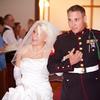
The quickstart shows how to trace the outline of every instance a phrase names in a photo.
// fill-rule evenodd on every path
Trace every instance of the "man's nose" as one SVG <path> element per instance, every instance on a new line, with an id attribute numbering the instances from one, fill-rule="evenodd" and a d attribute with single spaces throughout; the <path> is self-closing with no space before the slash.
<path id="1" fill-rule="evenodd" d="M 75 25 L 75 22 L 73 20 L 72 22 L 72 27 L 76 26 Z"/>

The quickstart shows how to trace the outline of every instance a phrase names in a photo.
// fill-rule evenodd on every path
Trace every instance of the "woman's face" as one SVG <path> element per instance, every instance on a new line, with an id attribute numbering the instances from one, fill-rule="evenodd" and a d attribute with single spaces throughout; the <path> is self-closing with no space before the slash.
<path id="1" fill-rule="evenodd" d="M 32 45 L 39 46 L 43 46 L 45 44 L 47 37 L 47 35 L 45 31 L 44 32 L 41 26 L 38 26 L 32 34 Z"/>

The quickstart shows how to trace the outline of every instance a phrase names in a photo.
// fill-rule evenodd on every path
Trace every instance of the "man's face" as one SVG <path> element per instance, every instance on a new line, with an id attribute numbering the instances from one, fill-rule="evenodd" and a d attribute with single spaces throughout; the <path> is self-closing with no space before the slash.
<path id="1" fill-rule="evenodd" d="M 83 30 L 85 26 L 85 24 L 86 16 L 84 15 L 79 11 L 69 11 L 68 14 L 68 23 L 71 30 L 75 33 L 77 33 Z"/>
<path id="2" fill-rule="evenodd" d="M 7 24 L 11 27 L 15 26 L 14 25 L 14 20 L 13 16 L 9 16 L 7 20 Z"/>

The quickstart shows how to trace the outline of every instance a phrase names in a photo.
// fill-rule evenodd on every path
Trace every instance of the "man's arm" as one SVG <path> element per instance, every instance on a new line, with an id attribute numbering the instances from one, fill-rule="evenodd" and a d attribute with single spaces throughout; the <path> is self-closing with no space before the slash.
<path id="1" fill-rule="evenodd" d="M 70 70 L 73 70 L 72 65 L 71 67 L 70 63 L 69 59 L 67 59 L 63 60 L 63 54 L 61 45 L 62 45 L 60 41 L 61 41 L 61 38 L 59 38 L 59 35 L 54 45 L 54 53 L 49 56 L 48 63 L 47 67 L 50 73 L 62 72 Z"/>
<path id="2" fill-rule="evenodd" d="M 67 59 L 64 61 L 60 61 L 55 58 L 54 55 L 50 55 L 49 58 L 47 67 L 50 73 L 64 72 L 71 71 L 74 69 L 70 63 L 69 59 Z"/>
<path id="3" fill-rule="evenodd" d="M 69 53 L 68 55 L 64 56 L 63 57 L 62 52 L 60 48 L 61 48 L 60 45 L 61 45 L 59 41 L 56 41 L 54 48 L 55 46 L 55 53 L 49 56 L 48 62 L 48 66 L 47 67 L 50 73 L 65 72 L 71 71 L 75 69 L 74 68 L 73 65 L 78 63 L 78 61 L 79 63 L 82 58 L 82 56 L 83 54 L 78 50 L 75 51 L 75 49 L 72 49 Z"/>

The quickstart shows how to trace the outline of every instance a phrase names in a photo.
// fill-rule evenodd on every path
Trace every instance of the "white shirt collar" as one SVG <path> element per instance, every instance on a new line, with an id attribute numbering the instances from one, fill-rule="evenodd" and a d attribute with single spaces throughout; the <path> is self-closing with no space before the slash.
<path id="1" fill-rule="evenodd" d="M 7 28 L 11 29 L 13 28 L 7 25 L 4 26 Z"/>

